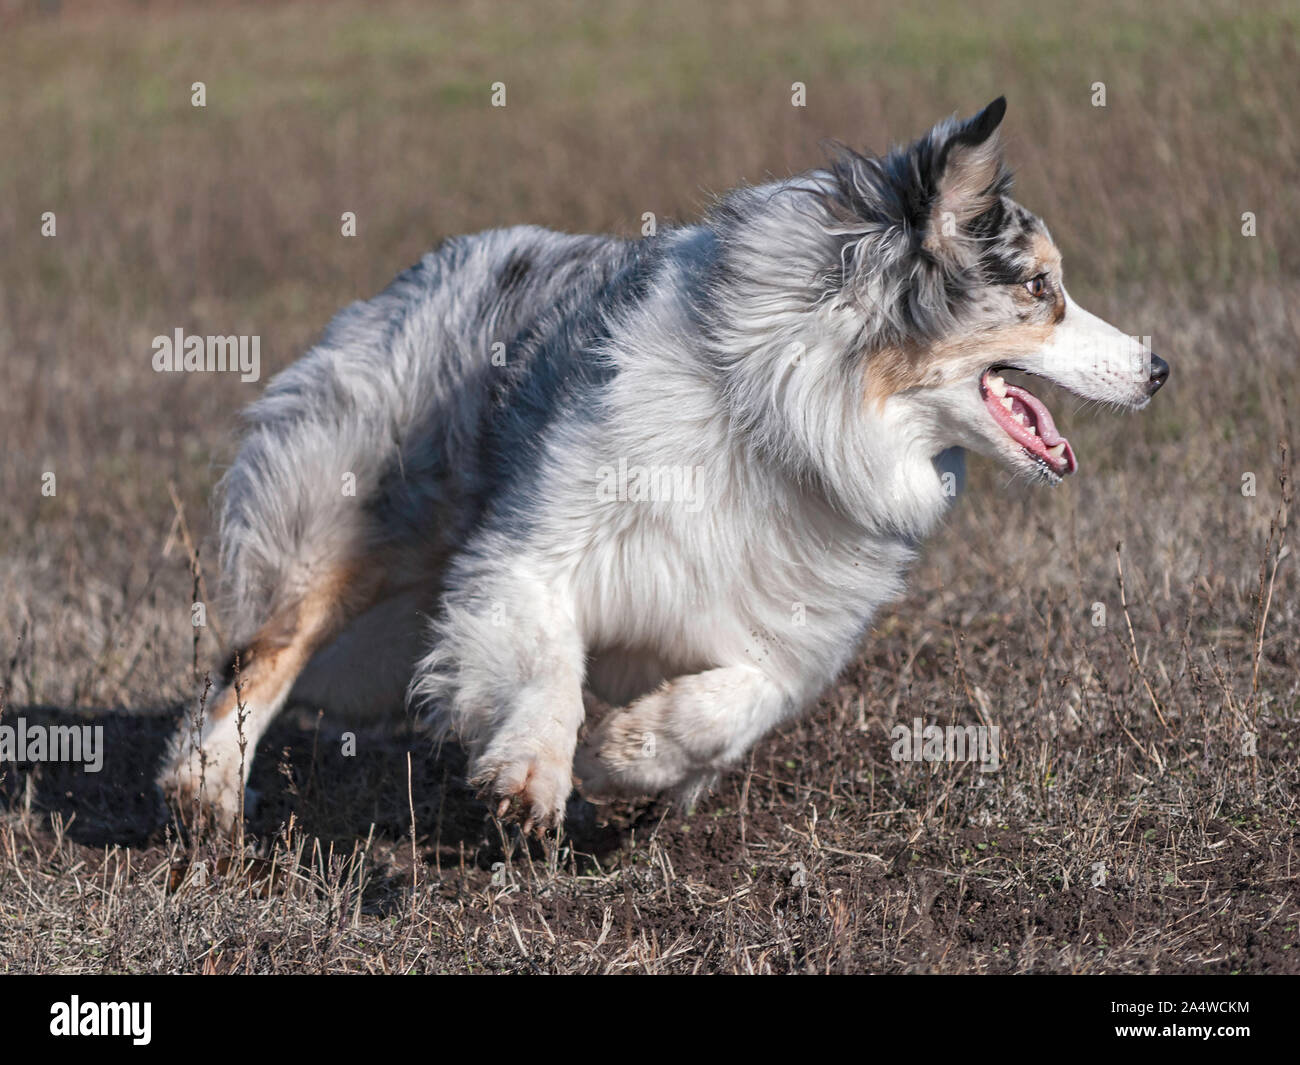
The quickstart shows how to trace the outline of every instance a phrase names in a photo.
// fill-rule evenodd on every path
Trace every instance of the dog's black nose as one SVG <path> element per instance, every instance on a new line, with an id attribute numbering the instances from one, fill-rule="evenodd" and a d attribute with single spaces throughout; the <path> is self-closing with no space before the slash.
<path id="1" fill-rule="evenodd" d="M 1151 357 L 1149 381 L 1147 387 L 1148 395 L 1153 395 L 1167 380 L 1170 370 L 1168 363 L 1153 353 Z"/>

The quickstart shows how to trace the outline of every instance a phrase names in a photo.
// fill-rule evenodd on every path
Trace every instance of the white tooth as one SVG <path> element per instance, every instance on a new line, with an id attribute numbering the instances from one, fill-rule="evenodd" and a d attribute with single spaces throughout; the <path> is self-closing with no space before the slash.
<path id="1" fill-rule="evenodd" d="M 995 395 L 999 397 L 1005 397 L 1007 393 L 1007 389 L 1004 380 L 999 376 L 994 376 L 989 379 L 988 384 L 989 390 Z"/>
<path id="2" fill-rule="evenodd" d="M 1063 442 L 1048 449 L 1048 455 L 1055 459 L 1061 459 L 1064 454 L 1065 446 Z"/>
<path id="3" fill-rule="evenodd" d="M 1030 435 L 1037 435 L 1036 428 L 1034 425 L 1028 425 L 1027 428 Z"/>
<path id="4" fill-rule="evenodd" d="M 1023 413 L 1016 413 L 1013 417 L 1019 424 L 1024 425 L 1025 423 L 1025 417 Z"/>
<path id="5" fill-rule="evenodd" d="M 1003 407 L 1009 411 L 1013 409 L 1013 401 L 1010 397 L 1001 399 L 1001 403 Z"/>

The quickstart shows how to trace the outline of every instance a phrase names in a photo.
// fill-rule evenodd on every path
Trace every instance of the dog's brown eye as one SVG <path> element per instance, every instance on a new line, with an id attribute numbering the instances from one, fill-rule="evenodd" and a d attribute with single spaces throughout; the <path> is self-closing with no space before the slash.
<path id="1" fill-rule="evenodd" d="M 1047 293 L 1047 283 L 1045 275 L 1041 274 L 1024 283 L 1027 290 L 1034 298 L 1041 298 Z"/>

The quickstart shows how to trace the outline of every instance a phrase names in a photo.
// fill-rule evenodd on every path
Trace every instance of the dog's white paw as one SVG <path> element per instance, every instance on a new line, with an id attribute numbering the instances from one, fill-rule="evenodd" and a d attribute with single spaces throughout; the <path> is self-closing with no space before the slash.
<path id="1" fill-rule="evenodd" d="M 164 763 L 156 781 L 162 792 L 172 798 L 182 817 L 191 819 L 198 811 L 219 831 L 228 831 L 234 827 L 241 815 L 251 814 L 256 803 L 256 793 L 245 787 L 238 750 L 205 749 L 202 755 L 189 742 L 180 744 Z"/>
<path id="2" fill-rule="evenodd" d="M 563 823 L 566 803 L 573 789 L 572 752 L 553 745 L 519 739 L 494 742 L 472 765 L 470 781 L 490 803 L 498 817 L 506 817 L 514 808 L 514 816 L 521 821 L 524 832 L 558 827 Z"/>
<path id="3" fill-rule="evenodd" d="M 690 761 L 680 746 L 668 733 L 654 695 L 637 702 L 635 708 L 609 714 L 578 749 L 574 763 L 574 771 L 581 781 L 583 794 L 590 799 L 650 795 L 678 786 L 693 772 Z"/>

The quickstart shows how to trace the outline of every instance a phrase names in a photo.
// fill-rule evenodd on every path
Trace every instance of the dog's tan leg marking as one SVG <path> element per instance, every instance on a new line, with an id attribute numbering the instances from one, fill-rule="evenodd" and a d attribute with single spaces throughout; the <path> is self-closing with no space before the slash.
<path id="1" fill-rule="evenodd" d="M 180 799 L 186 811 L 196 799 L 213 813 L 222 829 L 230 826 L 240 812 L 240 803 L 257 744 L 285 703 L 297 677 L 315 652 L 341 630 L 344 624 L 373 594 L 372 581 L 355 577 L 361 567 L 349 567 L 316 584 L 297 603 L 278 612 L 232 660 L 232 670 L 203 709 L 201 720 L 198 707 L 180 725 L 159 778 L 160 786 Z"/>
<path id="2" fill-rule="evenodd" d="M 743 666 L 717 669 L 673 679 L 655 691 L 605 716 L 576 753 L 575 770 L 588 797 L 648 794 L 672 788 L 692 792 L 733 763 L 795 708 L 794 699 L 755 668 Z"/>

